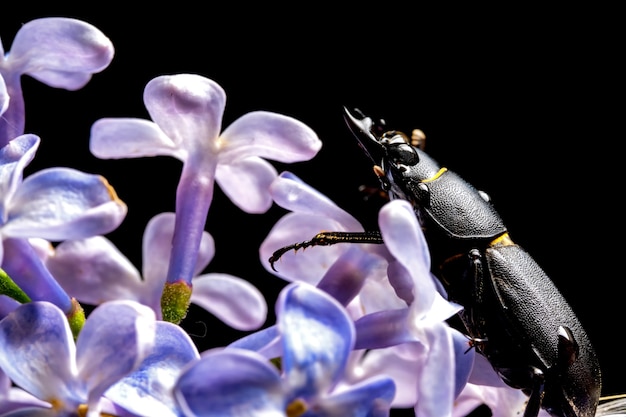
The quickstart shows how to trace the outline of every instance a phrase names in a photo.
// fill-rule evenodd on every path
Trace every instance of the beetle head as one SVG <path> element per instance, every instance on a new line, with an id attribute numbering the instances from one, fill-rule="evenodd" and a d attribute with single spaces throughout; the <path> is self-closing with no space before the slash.
<path id="1" fill-rule="evenodd" d="M 419 163 L 420 159 L 416 148 L 412 146 L 406 134 L 398 131 L 385 129 L 385 122 L 382 120 L 376 123 L 369 117 L 363 115 L 357 108 L 352 113 L 344 107 L 344 117 L 348 126 L 356 138 L 361 148 L 374 164 L 374 170 L 381 182 L 384 191 L 390 191 L 394 183 L 398 182 L 402 183 L 402 178 L 409 174 L 410 170 Z M 398 188 L 396 194 L 401 195 Z"/>

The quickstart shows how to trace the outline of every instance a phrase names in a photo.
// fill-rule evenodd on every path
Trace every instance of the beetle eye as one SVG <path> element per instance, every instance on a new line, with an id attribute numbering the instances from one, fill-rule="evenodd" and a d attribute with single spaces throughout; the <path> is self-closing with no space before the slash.
<path id="1" fill-rule="evenodd" d="M 387 150 L 387 157 L 396 165 L 400 165 L 415 166 L 419 161 L 419 157 L 415 149 L 410 145 L 407 137 L 404 133 L 396 131 L 391 131 L 381 135 L 381 142 Z"/>
<path id="2" fill-rule="evenodd" d="M 402 143 L 400 144 L 395 144 L 391 145 L 388 149 L 388 156 L 395 164 L 400 165 L 405 165 L 412 166 L 416 165 L 419 161 L 419 157 L 417 153 L 413 147 L 406 143 Z"/>

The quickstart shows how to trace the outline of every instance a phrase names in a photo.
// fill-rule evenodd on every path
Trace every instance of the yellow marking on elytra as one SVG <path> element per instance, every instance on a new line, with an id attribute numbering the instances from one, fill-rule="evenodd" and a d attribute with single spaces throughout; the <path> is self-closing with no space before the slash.
<path id="1" fill-rule="evenodd" d="M 508 233 L 504 233 L 495 239 L 490 243 L 490 246 L 510 246 L 515 244 L 510 237 Z"/>
<path id="2" fill-rule="evenodd" d="M 423 183 L 431 182 L 437 179 L 447 171 L 447 168 L 443 167 L 432 177 L 421 181 Z"/>

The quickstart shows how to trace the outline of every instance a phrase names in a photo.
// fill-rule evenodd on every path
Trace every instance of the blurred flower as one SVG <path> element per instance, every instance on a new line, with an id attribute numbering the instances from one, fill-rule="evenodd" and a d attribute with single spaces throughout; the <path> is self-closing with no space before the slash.
<path id="1" fill-rule="evenodd" d="M 280 361 L 282 372 L 275 368 L 266 357 L 258 353 L 232 346 L 220 351 L 208 351 L 182 374 L 176 386 L 176 395 L 186 416 L 245 416 L 252 415 L 285 416 L 334 416 L 338 417 L 377 416 L 387 415 L 395 389 L 393 382 L 388 378 L 379 376 L 354 385 L 346 384 L 343 379 L 346 365 L 354 343 L 354 330 L 352 321 L 343 307 L 327 294 L 306 283 L 292 283 L 281 291 L 276 307 L 278 336 L 282 354 Z"/>
<path id="2" fill-rule="evenodd" d="M 49 408 L 37 411 L 37 415 L 60 416 L 73 415 L 80 407 L 87 406 L 89 417 L 100 416 L 100 400 L 105 391 L 116 382 L 137 368 L 153 348 L 155 335 L 155 315 L 150 309 L 137 303 L 125 301 L 104 303 L 91 312 L 75 344 L 64 314 L 55 306 L 47 302 L 35 302 L 24 304 L 0 321 L 0 367 L 15 384 L 37 398 L 48 403 Z"/>
<path id="3" fill-rule="evenodd" d="M 113 45 L 103 33 L 88 23 L 75 19 L 60 17 L 51 17 L 31 20 L 20 27 L 14 38 L 10 52 L 5 52 L 0 40 L 0 117 L 0 148 L 16 137 L 24 133 L 25 115 L 24 100 L 21 87 L 21 75 L 28 75 L 51 87 L 75 90 L 82 88 L 91 78 L 92 74 L 102 71 L 110 64 L 114 54 Z"/>
<path id="4" fill-rule="evenodd" d="M 200 356 L 197 349 L 185 331 L 177 325 L 167 322 L 157 321 L 156 327 L 154 348 L 135 371 L 123 378 L 106 391 L 105 397 L 110 400 L 117 406 L 138 415 L 150 417 L 154 416 L 165 417 L 183 416 L 173 394 L 173 389 L 182 371 L 190 364 L 198 360 Z"/>

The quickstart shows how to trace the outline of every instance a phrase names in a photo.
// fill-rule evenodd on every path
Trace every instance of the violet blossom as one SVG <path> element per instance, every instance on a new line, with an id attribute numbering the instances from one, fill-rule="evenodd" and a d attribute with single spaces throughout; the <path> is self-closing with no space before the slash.
<path id="1" fill-rule="evenodd" d="M 99 236 L 78 240 L 68 240 L 61 243 L 46 256 L 45 264 L 65 290 L 82 303 L 93 305 L 98 305 L 103 302 L 119 299 L 130 299 L 151 307 L 161 319 L 161 296 L 164 287 L 174 229 L 175 213 L 160 213 L 152 218 L 147 224 L 143 237 L 143 250 L 142 273 L 105 237 Z M 243 279 L 224 273 L 201 273 L 211 261 L 215 253 L 214 241 L 210 234 L 204 230 L 192 279 L 193 291 L 190 301 L 215 315 L 231 327 L 241 330 L 255 330 L 265 322 L 267 310 L 265 299 L 259 290 Z"/>
<path id="2" fill-rule="evenodd" d="M 175 389 L 176 397 L 186 416 L 204 417 L 229 415 L 236 416 L 266 415 L 270 416 L 345 417 L 387 416 L 395 388 L 393 382 L 384 376 L 373 377 L 356 384 L 347 384 L 344 379 L 345 367 L 354 346 L 354 324 L 342 305 L 324 292 L 306 283 L 292 283 L 282 290 L 276 305 L 277 325 L 278 332 L 276 337 L 281 347 L 280 370 L 270 363 L 263 354 L 233 346 L 221 350 L 205 352 L 199 361 L 191 364 L 181 376 Z"/>
<path id="3" fill-rule="evenodd" d="M 117 227 L 125 217 L 127 208 L 104 178 L 98 175 L 85 173 L 69 168 L 46 168 L 23 179 L 23 170 L 32 161 L 40 142 L 39 136 L 25 134 L 13 139 L 0 149 L 0 266 L 32 301 L 50 301 L 62 309 L 64 313 L 79 320 L 73 327 L 76 331 L 82 321 L 82 310 L 57 283 L 45 267 L 28 239 L 37 238 L 58 241 L 81 238 L 109 232 Z"/>
<path id="4" fill-rule="evenodd" d="M 16 410 L 16 415 L 71 416 L 76 414 L 81 407 L 87 406 L 89 417 L 99 416 L 101 408 L 100 401 L 106 390 L 119 380 L 137 368 L 152 350 L 155 336 L 155 316 L 151 309 L 134 302 L 124 301 L 104 303 L 91 312 L 75 343 L 66 318 L 62 311 L 50 303 L 42 301 L 24 304 L 0 321 L 0 344 L 3 353 L 0 357 L 0 367 L 15 384 L 38 399 L 47 403 L 46 409 L 37 402 L 26 410 Z"/>
<path id="5" fill-rule="evenodd" d="M 32 20 L 22 25 L 16 34 L 10 49 L 6 54 L 0 39 L 0 148 L 16 137 L 24 133 L 25 117 L 25 107 L 21 84 L 21 75 L 28 75 L 51 87 L 75 90 L 82 88 L 91 78 L 93 74 L 101 71 L 109 65 L 114 55 L 114 49 L 110 40 L 94 26 L 79 20 L 62 17 L 50 17 Z"/>
<path id="6" fill-rule="evenodd" d="M 233 202 L 248 213 L 265 212 L 272 205 L 267 189 L 277 173 L 265 158 L 287 163 L 307 160 L 313 157 L 321 147 L 321 143 L 314 132 L 301 122 L 287 116 L 263 111 L 251 112 L 241 117 L 220 133 L 226 97 L 221 86 L 207 78 L 192 73 L 158 77 L 147 83 L 144 92 L 144 103 L 153 121 L 133 118 L 106 118 L 98 120 L 92 127 L 90 147 L 94 155 L 100 158 L 127 158 L 160 155 L 172 156 L 184 162 L 176 194 L 176 221 L 166 287 L 163 296 L 164 314 L 169 321 L 178 322 L 186 315 L 187 304 L 179 305 L 177 300 L 188 300 L 191 294 L 191 284 L 202 234 L 213 195 L 213 189 L 215 180 Z"/>
<path id="7" fill-rule="evenodd" d="M 190 364 L 194 363 L 200 359 L 200 354 L 189 336 L 180 326 L 167 322 L 157 321 L 156 326 L 154 346 L 151 353 L 145 358 L 137 369 L 117 382 L 107 390 L 104 396 L 116 406 L 135 415 L 144 416 L 175 417 L 183 415 L 174 396 L 174 388 L 181 374 Z"/>

